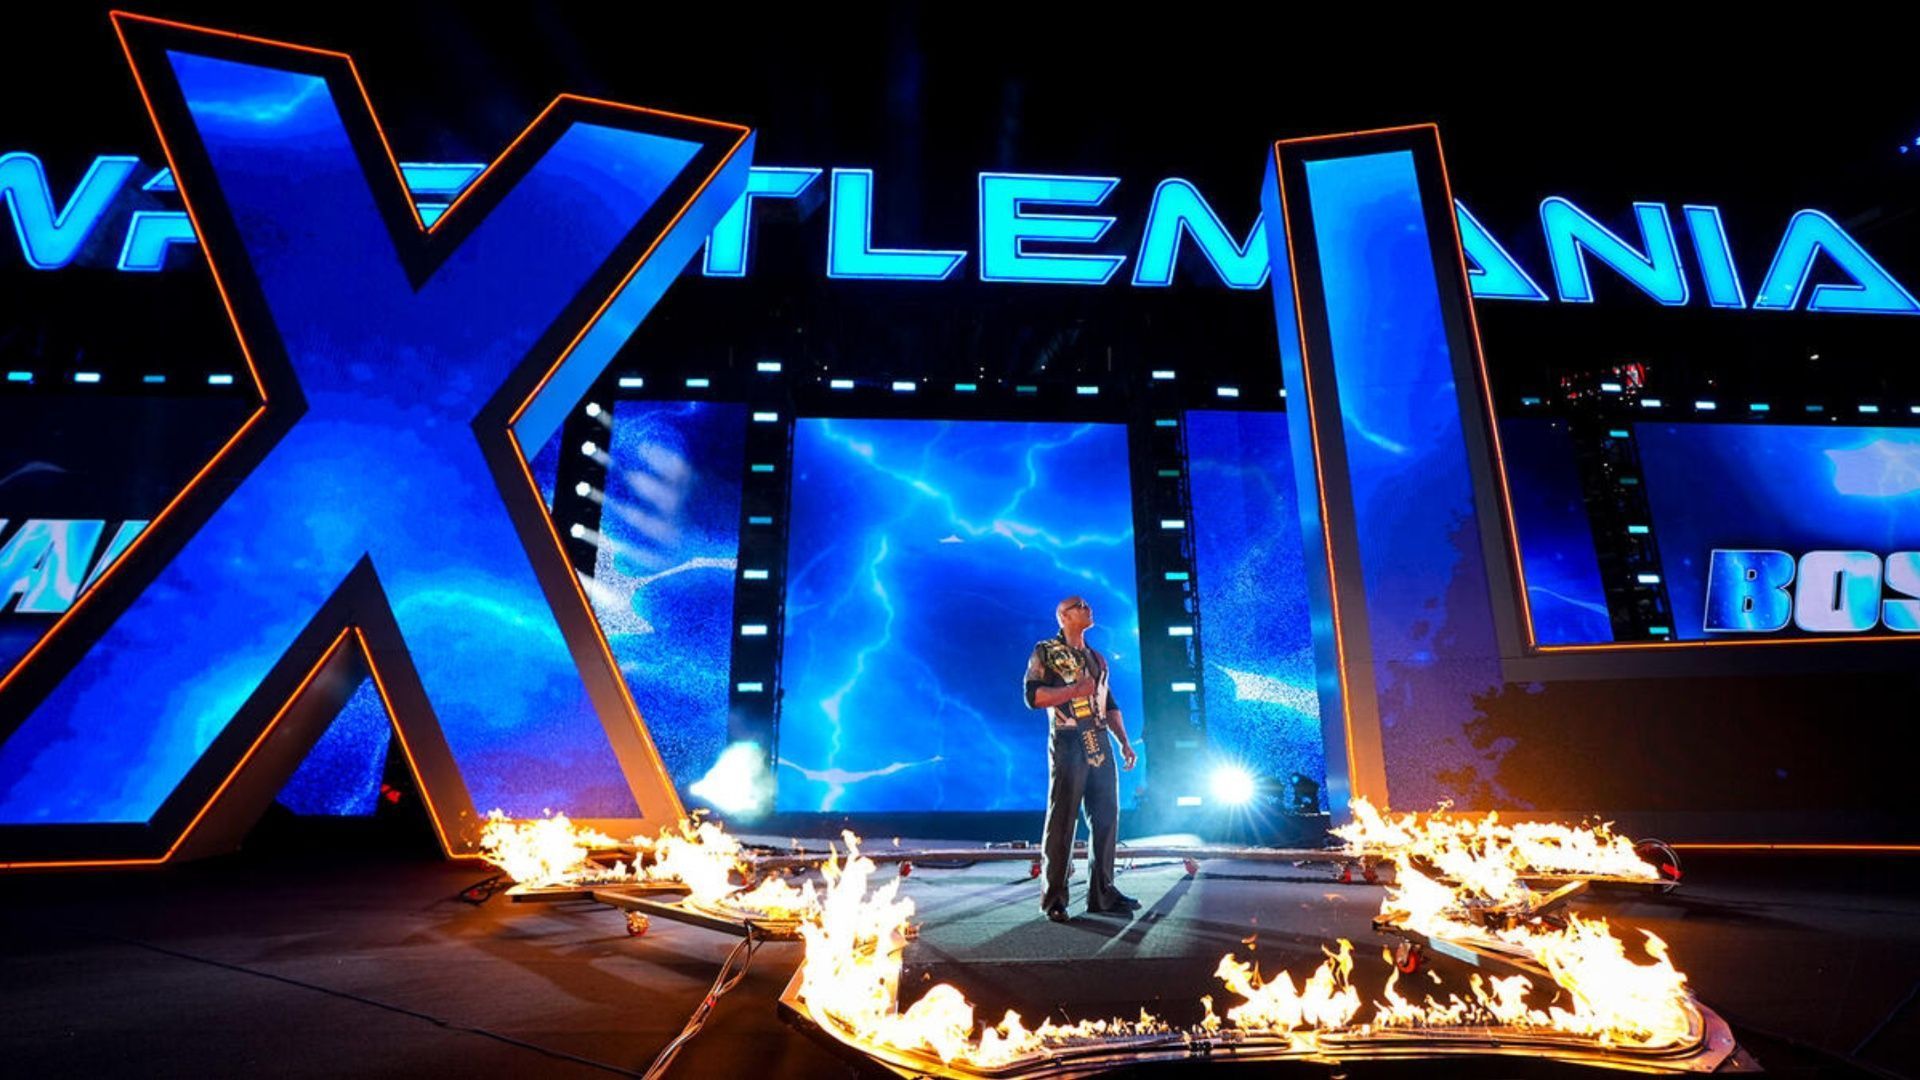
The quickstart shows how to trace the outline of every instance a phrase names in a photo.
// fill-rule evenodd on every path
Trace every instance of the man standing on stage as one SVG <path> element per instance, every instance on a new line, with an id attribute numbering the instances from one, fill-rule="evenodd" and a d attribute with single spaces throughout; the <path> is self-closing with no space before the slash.
<path id="1" fill-rule="evenodd" d="M 1085 631 L 1094 624 L 1092 610 L 1082 597 L 1064 599 L 1055 607 L 1060 633 L 1035 645 L 1025 673 L 1024 694 L 1028 708 L 1047 708 L 1050 720 L 1049 791 L 1043 838 L 1044 879 L 1043 912 L 1054 922 L 1067 922 L 1067 872 L 1083 799 L 1090 830 L 1087 911 L 1091 914 L 1125 914 L 1140 907 L 1139 902 L 1119 892 L 1114 883 L 1118 804 L 1117 775 L 1110 751 L 1109 729 L 1117 736 L 1126 769 L 1133 769 L 1137 759 L 1110 691 L 1107 660 L 1084 642 Z"/>

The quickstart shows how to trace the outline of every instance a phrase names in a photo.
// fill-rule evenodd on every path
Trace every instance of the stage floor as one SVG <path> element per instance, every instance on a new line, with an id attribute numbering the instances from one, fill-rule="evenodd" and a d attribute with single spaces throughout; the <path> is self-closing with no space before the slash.
<path id="1" fill-rule="evenodd" d="M 421 858 L 336 851 L 312 856 L 250 855 L 157 872 L 0 879 L 0 1059 L 9 1075 L 519 1075 L 592 1076 L 643 1070 L 702 998 L 734 938 L 658 919 L 643 938 L 628 938 L 618 913 L 590 904 L 464 904 L 455 895 L 485 869 Z M 1216 862 L 1189 879 L 1178 863 L 1143 863 L 1121 873 L 1121 886 L 1144 903 L 1132 919 L 1081 914 L 1078 887 L 1070 925 L 1044 921 L 1024 864 L 983 864 L 959 871 L 916 867 L 905 888 L 920 908 L 921 938 L 907 952 L 906 996 L 940 979 L 956 982 L 985 1011 L 1017 1004 L 1029 1017 L 1128 1014 L 1144 1003 L 1177 1023 L 1197 1017 L 1199 994 L 1221 991 L 1211 972 L 1225 951 L 1304 974 L 1320 961 L 1320 945 L 1343 935 L 1355 941 L 1358 986 L 1370 997 L 1385 969 L 1369 921 L 1380 901 L 1377 887 L 1334 883 L 1329 867 Z M 1742 1042 L 1773 1068 L 1850 1072 L 1808 1048 L 1859 1054 L 1862 1063 L 1910 1075 L 1920 1069 L 1920 860 L 1769 859 L 1694 859 L 1677 895 L 1584 906 L 1661 935 L 1703 999 L 1733 1022 Z M 842 1061 L 777 1021 L 773 1003 L 800 957 L 798 944 L 769 944 L 675 1065 L 675 1076 L 807 1077 L 845 1073 Z"/>

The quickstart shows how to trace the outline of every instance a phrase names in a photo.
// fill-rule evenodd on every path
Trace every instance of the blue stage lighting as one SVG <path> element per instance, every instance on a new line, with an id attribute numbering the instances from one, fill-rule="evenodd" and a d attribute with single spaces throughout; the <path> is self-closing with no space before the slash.
<path id="1" fill-rule="evenodd" d="M 1210 779 L 1210 788 L 1215 800 L 1220 803 L 1233 806 L 1244 805 L 1253 799 L 1255 792 L 1255 779 L 1244 769 L 1234 764 L 1215 768 Z"/>

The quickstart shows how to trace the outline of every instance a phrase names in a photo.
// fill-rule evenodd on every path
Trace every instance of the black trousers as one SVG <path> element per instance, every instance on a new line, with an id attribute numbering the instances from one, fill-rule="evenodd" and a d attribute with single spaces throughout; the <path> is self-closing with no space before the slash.
<path id="1" fill-rule="evenodd" d="M 1110 736 L 1103 729 L 1098 737 L 1108 744 L 1104 762 L 1097 768 L 1088 765 L 1079 731 L 1072 729 L 1051 732 L 1049 750 L 1049 796 L 1042 843 L 1045 888 L 1041 903 L 1043 911 L 1056 903 L 1065 906 L 1068 898 L 1067 879 L 1073 844 L 1083 804 L 1090 831 L 1088 908 L 1111 908 L 1118 893 L 1114 881 L 1118 807 L 1116 763 Z"/>

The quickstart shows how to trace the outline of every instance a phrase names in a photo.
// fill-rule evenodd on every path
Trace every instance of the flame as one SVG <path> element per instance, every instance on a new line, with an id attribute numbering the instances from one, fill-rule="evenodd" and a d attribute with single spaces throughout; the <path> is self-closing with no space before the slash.
<path id="1" fill-rule="evenodd" d="M 1591 1037 L 1604 1046 L 1658 1047 L 1679 1044 L 1691 1033 L 1697 1016 L 1684 974 L 1674 967 L 1663 940 L 1643 930 L 1648 964 L 1637 963 L 1626 955 L 1626 945 L 1605 920 L 1566 912 L 1562 926 L 1531 919 L 1546 899 L 1521 885 L 1505 885 L 1512 861 L 1503 851 L 1492 849 L 1450 860 L 1460 883 L 1450 887 L 1416 867 L 1408 849 L 1391 853 L 1396 875 L 1381 906 L 1381 918 L 1431 938 L 1520 956 L 1545 970 L 1568 1003 L 1543 1010 L 1525 1006 L 1525 976 L 1473 982 L 1474 1002 L 1425 1000 L 1416 1006 L 1398 995 L 1390 980 L 1387 1003 L 1379 1008 L 1386 1022 L 1423 1026 L 1487 1022 Z"/>
<path id="2" fill-rule="evenodd" d="M 1159 1046 L 1217 1038 L 1258 1039 L 1287 1053 L 1322 1056 L 1364 1049 L 1369 1039 L 1468 1028 L 1489 1032 L 1547 1032 L 1604 1047 L 1648 1050 L 1683 1046 L 1701 1027 L 1686 980 L 1657 936 L 1643 932 L 1643 963 L 1606 921 L 1556 909 L 1565 895 L 1536 893 L 1527 881 L 1561 874 L 1660 879 L 1608 826 L 1508 825 L 1486 818 L 1387 816 L 1356 800 L 1352 824 L 1338 831 L 1351 851 L 1387 861 L 1395 868 L 1376 924 L 1503 957 L 1522 970 L 1504 977 L 1471 976 L 1466 994 L 1411 996 L 1390 951 L 1383 956 L 1392 969 L 1380 1000 L 1366 1003 L 1352 984 L 1353 946 L 1343 939 L 1302 982 L 1284 970 L 1264 980 L 1253 964 L 1226 954 L 1214 973 L 1238 1000 L 1220 1016 L 1207 996 L 1201 1022 L 1178 1032 L 1154 1015 L 1033 1025 L 1012 1009 L 989 1025 L 959 988 L 941 982 L 902 1010 L 899 981 L 915 906 L 894 874 L 876 883 L 876 866 L 849 831 L 821 868 L 824 889 L 772 877 L 748 889 L 754 866 L 741 842 L 712 820 L 682 821 L 653 838 L 620 842 L 558 814 L 521 822 L 490 813 L 481 844 L 484 855 L 520 883 L 678 882 L 690 890 L 689 902 L 754 917 L 795 921 L 804 944 L 799 993 L 809 1014 L 839 1038 L 864 1048 L 937 1060 L 951 1071 L 991 1069 L 1042 1061 L 1065 1049 L 1097 1049 L 1144 1038 Z M 635 865 L 600 866 L 590 853 L 625 846 L 636 852 Z"/>
<path id="3" fill-rule="evenodd" d="M 683 820 L 676 826 L 662 831 L 652 845 L 653 859 L 645 868 L 645 879 L 656 882 L 685 884 L 696 902 L 714 903 L 737 891 L 740 886 L 732 880 L 736 871 L 745 874 L 748 870 L 739 841 L 727 833 L 719 823 L 711 820 Z"/>
<path id="4" fill-rule="evenodd" d="M 533 819 L 510 819 L 498 808 L 488 813 L 480 842 L 480 855 L 521 885 L 538 886 L 634 881 L 633 869 L 623 861 L 606 867 L 589 859 L 593 851 L 619 848 L 624 845 L 600 831 L 573 824 L 564 813 Z"/>
<path id="5" fill-rule="evenodd" d="M 1661 880 L 1656 869 L 1636 853 L 1632 841 L 1612 832 L 1609 822 L 1584 827 L 1550 823 L 1502 824 L 1496 812 L 1477 819 L 1458 818 L 1441 811 L 1420 822 L 1414 814 L 1384 815 L 1363 798 L 1351 801 L 1352 823 L 1334 830 L 1352 854 L 1386 857 L 1401 851 L 1435 866 L 1449 881 L 1463 881 L 1466 873 L 1494 876 L 1473 886 L 1488 892 L 1514 888 L 1505 878 L 1571 876 L 1617 877 L 1650 882 Z"/>
<path id="6" fill-rule="evenodd" d="M 1231 954 L 1223 957 L 1215 973 L 1230 990 L 1248 1000 L 1228 1011 L 1225 1021 L 1245 1031 L 1286 1036 L 1295 1049 L 1307 1049 L 1317 1045 L 1317 1033 L 1344 1029 L 1361 1007 L 1361 999 L 1348 980 L 1353 967 L 1351 942 L 1341 939 L 1338 951 L 1326 950 L 1328 958 L 1297 989 L 1290 975 L 1282 970 L 1274 980 L 1261 982 L 1255 967 L 1240 962 Z"/>
<path id="7" fill-rule="evenodd" d="M 1143 1010 L 1137 1020 L 1091 1020 L 1060 1026 L 1049 1020 L 1032 1029 L 1018 1013 L 1008 1010 L 997 1024 L 976 1032 L 975 1008 L 958 989 L 946 983 L 936 984 L 903 1012 L 898 1009 L 898 988 L 908 927 L 915 910 L 911 899 L 898 896 L 901 880 L 896 875 L 870 890 L 876 864 L 859 853 L 859 837 L 845 831 L 847 858 L 843 865 L 836 851 L 821 869 L 827 885 L 817 913 L 799 928 L 805 945 L 800 988 L 811 1013 L 837 1027 L 844 1037 L 904 1052 L 934 1054 L 942 1063 L 990 1068 L 1008 1064 L 1051 1048 L 1115 1037 L 1166 1034 L 1171 1028 Z"/>
<path id="8" fill-rule="evenodd" d="M 1352 847 L 1392 861 L 1396 872 L 1382 903 L 1380 924 L 1495 953 L 1523 969 L 1499 978 L 1473 974 L 1467 994 L 1415 1000 L 1401 989 L 1401 973 L 1390 951 L 1384 1000 L 1365 1004 L 1351 982 L 1353 945 L 1343 939 L 1302 983 L 1284 971 L 1263 982 L 1255 966 L 1228 954 L 1215 974 L 1240 1001 L 1219 1016 L 1211 996 L 1203 998 L 1204 1018 L 1181 1033 L 1143 1010 L 1137 1020 L 1110 1019 L 1032 1026 L 1016 1011 L 984 1025 L 963 993 L 948 983 L 937 984 L 904 1011 L 898 1005 L 902 959 L 914 908 L 896 876 L 874 885 L 875 864 L 860 854 L 858 837 L 843 833 L 848 858 L 829 857 L 817 908 L 799 926 L 805 946 L 799 993 L 807 1013 L 838 1037 L 868 1050 L 936 1058 L 948 1070 L 988 1069 L 1046 1060 L 1057 1051 L 1146 1036 L 1197 1040 L 1256 1037 L 1303 1055 L 1361 1051 L 1371 1038 L 1472 1028 L 1482 1034 L 1548 1032 L 1605 1046 L 1644 1050 L 1682 1047 L 1701 1027 L 1687 984 L 1658 936 L 1644 934 L 1647 963 L 1635 959 L 1605 920 L 1549 910 L 1563 897 L 1533 892 L 1525 878 L 1580 873 L 1659 880 L 1625 841 L 1604 827 L 1506 826 L 1491 817 L 1481 820 L 1389 818 L 1358 802 L 1353 826 L 1341 832 Z"/>

